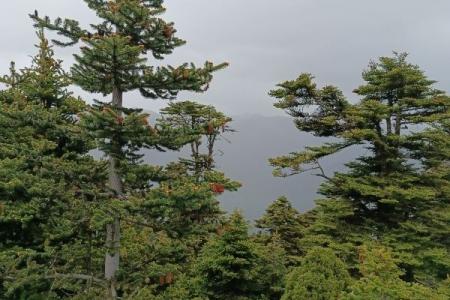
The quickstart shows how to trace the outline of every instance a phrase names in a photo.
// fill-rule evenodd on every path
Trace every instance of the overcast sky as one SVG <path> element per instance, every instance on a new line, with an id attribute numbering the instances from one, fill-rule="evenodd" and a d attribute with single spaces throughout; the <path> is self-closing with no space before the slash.
<path id="1" fill-rule="evenodd" d="M 187 45 L 177 49 L 166 62 L 175 65 L 187 60 L 200 64 L 207 59 L 218 63 L 226 61 L 231 64 L 229 68 L 216 74 L 215 79 L 209 91 L 203 95 L 181 94 L 180 99 L 193 99 L 212 104 L 229 114 L 258 114 L 271 115 L 281 113 L 272 107 L 272 101 L 266 94 L 277 82 L 295 78 L 300 72 L 309 72 L 315 75 L 319 84 L 333 84 L 339 86 L 350 99 L 357 100 L 350 91 L 361 83 L 360 74 L 370 59 L 389 54 L 394 50 L 409 52 L 411 61 L 421 66 L 431 78 L 439 81 L 437 87 L 450 91 L 450 1 L 442 0 L 275 0 L 166 0 L 166 20 L 174 21 L 180 37 L 188 41 Z M 81 0 L 15 0 L 2 2 L 0 13 L 0 70 L 2 74 L 7 72 L 10 60 L 15 60 L 20 67 L 26 65 L 34 51 L 32 47 L 36 40 L 27 14 L 37 9 L 43 15 L 77 18 L 85 25 L 96 18 Z M 156 111 L 164 102 L 143 99 L 137 94 L 129 94 L 125 100 L 126 105 Z M 57 50 L 58 56 L 65 60 L 67 67 L 72 61 L 71 54 L 76 48 Z M 83 94 L 87 101 L 93 95 Z"/>

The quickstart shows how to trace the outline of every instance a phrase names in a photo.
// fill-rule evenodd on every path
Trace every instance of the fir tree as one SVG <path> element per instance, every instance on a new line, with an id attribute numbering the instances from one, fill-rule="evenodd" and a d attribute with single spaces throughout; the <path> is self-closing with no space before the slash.
<path id="1" fill-rule="evenodd" d="M 436 144 L 448 149 L 443 141 L 448 138 L 448 132 L 423 130 L 424 128 L 437 126 L 449 118 L 450 99 L 444 93 L 433 88 L 433 84 L 418 67 L 409 63 L 406 54 L 396 54 L 392 57 L 382 57 L 378 62 L 372 62 L 362 76 L 366 83 L 354 91 L 364 97 L 358 104 L 350 104 L 336 87 L 327 86 L 318 90 L 311 75 L 305 73 L 295 80 L 282 83 L 270 94 L 279 100 L 276 106 L 285 110 L 294 117 L 298 128 L 318 136 L 340 138 L 336 141 L 319 147 L 309 147 L 304 151 L 277 158 L 271 160 L 276 174 L 281 176 L 315 169 L 318 175 L 327 179 L 320 192 L 327 197 L 319 202 L 315 212 L 315 220 L 301 243 L 307 248 L 316 245 L 330 246 L 343 255 L 351 267 L 356 266 L 355 247 L 368 240 L 378 240 L 392 248 L 396 257 L 402 258 L 401 265 L 407 271 L 404 277 L 411 281 L 417 279 L 425 280 L 430 284 L 444 279 L 448 271 L 448 242 L 445 237 L 449 232 L 442 225 L 448 223 L 448 186 L 446 150 L 440 151 L 426 150 L 426 145 Z M 346 149 L 353 145 L 363 145 L 371 155 L 364 155 L 348 165 L 350 172 L 338 173 L 332 178 L 325 173 L 320 164 L 321 158 Z"/>
<path id="2" fill-rule="evenodd" d="M 61 102 L 69 97 L 71 93 L 67 89 L 67 88 L 71 82 L 68 75 L 61 67 L 62 61 L 54 59 L 54 52 L 48 41 L 45 37 L 43 31 L 39 31 L 38 36 L 40 43 L 38 47 L 40 52 L 33 58 L 31 67 L 24 70 L 24 75 L 28 79 L 23 82 L 23 90 L 27 91 L 27 95 L 28 99 L 41 103 L 48 108 L 56 106 L 56 107 L 60 107 L 62 103 Z"/>
<path id="3" fill-rule="evenodd" d="M 237 211 L 230 216 L 229 221 L 224 226 L 218 237 L 211 240 L 203 249 L 194 267 L 194 278 L 192 282 L 192 287 L 197 287 L 197 291 L 193 288 L 193 297 L 197 296 L 209 299 L 274 299 L 274 295 L 279 295 L 280 289 L 280 281 L 283 276 L 282 271 L 283 262 L 279 246 L 271 249 L 277 249 L 271 253 L 273 256 L 269 257 L 267 252 L 258 247 L 258 245 L 250 240 L 248 234 L 248 227 L 242 216 Z"/>
<path id="4" fill-rule="evenodd" d="M 162 110 L 162 117 L 156 122 L 156 128 L 159 132 L 164 131 L 168 128 L 175 133 L 174 139 L 179 138 L 190 141 L 191 150 L 196 148 L 190 159 L 181 158 L 179 162 L 171 163 L 163 168 L 156 168 L 150 180 L 158 185 L 141 195 L 137 194 L 129 201 L 137 204 L 133 207 L 138 207 L 142 222 L 152 227 L 155 231 L 163 231 L 171 238 L 184 243 L 186 247 L 181 259 L 176 260 L 182 265 L 192 257 L 197 255 L 201 248 L 211 235 L 215 234 L 223 220 L 223 213 L 216 196 L 226 191 L 234 191 L 241 187 L 239 183 L 226 178 L 224 174 L 213 168 L 213 158 L 215 142 L 223 132 L 231 129 L 224 123 L 231 120 L 212 107 L 189 101 L 173 103 Z M 202 154 L 201 144 L 206 141 L 206 154 Z M 209 125 L 214 126 L 214 131 L 209 130 Z M 210 157 L 206 161 L 202 157 Z"/>
<path id="5" fill-rule="evenodd" d="M 102 21 L 96 25 L 92 25 L 90 30 L 82 29 L 76 20 L 58 18 L 53 22 L 47 17 L 41 18 L 37 12 L 29 16 L 36 22 L 36 26 L 48 28 L 67 38 L 68 42 L 54 41 L 59 46 L 70 46 L 80 42 L 86 45 L 81 47 L 81 54 L 75 55 L 76 63 L 72 68 L 72 75 L 74 82 L 86 91 L 112 95 L 110 108 L 116 115 L 116 125 L 128 124 L 127 119 L 123 120 L 123 94 L 129 91 L 138 90 L 144 97 L 151 98 L 173 99 L 180 90 L 204 91 L 212 78 L 212 72 L 222 68 L 227 64 L 216 65 L 206 62 L 204 68 L 197 68 L 193 65 L 184 64 L 179 67 L 154 67 L 148 64 L 146 54 L 151 53 L 154 59 L 162 59 L 177 47 L 183 45 L 184 41 L 175 36 L 176 31 L 171 23 L 167 23 L 159 17 L 165 10 L 161 0 L 117 0 L 113 1 L 93 0 L 84 0 Z M 109 183 L 114 196 L 121 200 L 128 194 L 123 185 L 123 176 L 120 172 L 125 145 L 134 149 L 148 142 L 143 136 L 123 135 L 121 131 L 108 126 L 109 133 L 104 130 L 103 118 L 99 117 L 90 128 L 99 132 L 98 136 L 103 137 L 103 149 L 109 157 Z M 120 218 L 117 214 L 107 228 L 107 244 L 109 248 L 105 260 L 105 277 L 110 282 L 109 297 L 116 298 L 116 274 L 119 267 L 120 233 Z M 145 125 L 142 117 L 140 122 L 131 125 L 130 132 L 136 131 L 140 133 Z M 106 110 L 107 115 L 112 113 Z M 150 147 L 155 145 L 150 143 Z"/>
<path id="6" fill-rule="evenodd" d="M 301 254 L 299 244 L 300 239 L 303 235 L 302 231 L 303 231 L 305 225 L 301 222 L 300 214 L 292 205 L 286 197 L 280 197 L 267 208 L 265 214 L 260 219 L 256 220 L 256 227 L 269 233 L 270 240 L 274 237 L 279 240 L 280 244 L 287 253 L 289 264 L 295 264 Z"/>
<path id="7" fill-rule="evenodd" d="M 181 102 L 171 102 L 168 107 L 161 110 L 162 117 L 159 123 L 163 125 L 184 130 L 188 133 L 190 131 L 194 139 L 190 142 L 191 156 L 190 160 L 183 159 L 181 162 L 200 179 L 205 171 L 211 171 L 214 166 L 215 144 L 221 138 L 224 133 L 234 131 L 229 125 L 232 119 L 219 112 L 212 106 L 199 104 L 191 101 L 185 101 Z M 201 148 L 202 144 L 206 144 L 204 153 Z"/>
<path id="8" fill-rule="evenodd" d="M 281 299 L 285 300 L 308 299 L 315 300 L 340 299 L 339 296 L 347 287 L 351 281 L 345 265 L 340 259 L 336 257 L 332 250 L 325 248 L 312 248 L 301 261 L 299 267 L 294 268 L 292 272 L 288 275 L 286 282 L 286 289 L 285 293 Z"/>
<path id="9" fill-rule="evenodd" d="M 74 98 L 66 89 L 70 82 L 67 78 L 42 32 L 38 32 L 39 42 L 38 53 L 32 60 L 32 66 L 20 71 L 12 70 L 11 75 L 1 78 L 8 86 L 0 95 L 0 121 L 1 125 L 0 146 L 1 177 L 0 182 L 0 274 L 0 293 L 7 299 L 52 299 L 77 293 L 99 283 L 93 270 L 98 265 L 102 246 L 102 237 L 97 233 L 102 224 L 96 223 L 96 217 L 105 213 L 102 207 L 104 198 L 102 194 L 106 180 L 103 166 L 85 154 L 92 148 L 93 144 L 82 132 L 75 115 L 85 110 L 85 104 L 79 99 Z"/>
<path id="10" fill-rule="evenodd" d="M 282 296 L 285 290 L 285 278 L 288 273 L 288 267 L 285 266 L 289 264 L 289 256 L 283 247 L 283 243 L 280 235 L 276 234 L 273 234 L 270 241 L 264 246 L 260 248 L 260 253 L 262 260 L 262 264 L 260 272 L 260 277 L 259 279 L 263 286 L 268 287 L 264 293 L 264 296 L 271 300 L 279 300 Z"/>
<path id="11" fill-rule="evenodd" d="M 437 291 L 431 289 L 420 284 L 408 283 L 400 279 L 402 272 L 395 262 L 390 251 L 382 247 L 375 247 L 370 249 L 366 246 L 362 246 L 359 250 L 360 270 L 363 277 L 357 281 L 349 288 L 350 292 L 342 294 L 341 299 L 366 299 L 370 300 L 383 299 L 406 299 L 410 300 L 431 299 L 448 299 L 445 295 Z"/>

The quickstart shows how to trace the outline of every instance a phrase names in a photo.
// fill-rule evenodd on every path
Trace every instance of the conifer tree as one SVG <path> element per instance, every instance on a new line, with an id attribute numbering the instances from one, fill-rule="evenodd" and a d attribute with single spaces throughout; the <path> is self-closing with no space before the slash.
<path id="1" fill-rule="evenodd" d="M 318 136 L 339 138 L 320 147 L 309 147 L 304 151 L 272 159 L 271 163 L 275 168 L 275 174 L 280 176 L 301 173 L 307 170 L 317 170 L 317 175 L 327 179 L 320 192 L 327 198 L 319 201 L 315 213 L 315 221 L 301 243 L 307 248 L 315 245 L 330 246 L 342 255 L 352 269 L 356 265 L 355 246 L 370 240 L 377 240 L 392 248 L 395 256 L 401 258 L 401 267 L 407 269 L 404 277 L 411 281 L 425 278 L 429 284 L 445 279 L 448 272 L 448 241 L 444 236 L 448 235 L 448 225 L 445 230 L 442 224 L 448 224 L 449 203 L 448 198 L 448 160 L 444 150 L 436 151 L 433 144 L 449 148 L 443 141 L 448 138 L 448 132 L 423 130 L 437 126 L 449 118 L 450 98 L 440 91 L 433 88 L 434 81 L 429 80 L 420 68 L 408 62 L 406 54 L 396 54 L 392 57 L 382 57 L 377 61 L 372 62 L 362 75 L 366 83 L 354 91 L 363 97 L 359 103 L 350 104 L 336 87 L 328 86 L 318 89 L 310 74 L 302 74 L 295 80 L 282 83 L 270 94 L 279 100 L 275 105 L 285 110 L 294 117 L 298 128 Z M 346 149 L 353 145 L 362 145 L 368 150 L 367 154 L 348 164 L 349 172 L 336 174 L 331 178 L 320 165 L 321 158 Z M 425 145 L 431 146 L 429 151 Z"/>
<path id="2" fill-rule="evenodd" d="M 278 240 L 288 256 L 288 260 L 289 264 L 295 264 L 296 261 L 301 255 L 299 243 L 300 239 L 303 235 L 302 231 L 305 227 L 300 218 L 300 214 L 292 205 L 286 197 L 280 197 L 267 208 L 265 214 L 260 219 L 256 220 L 256 227 L 268 232 L 271 240 L 273 236 Z"/>
<path id="3" fill-rule="evenodd" d="M 0 241 L 0 293 L 3 299 L 52 299 L 67 295 L 72 295 L 99 283 L 93 270 L 98 263 L 98 254 L 102 248 L 102 237 L 95 233 L 101 225 L 96 224 L 95 215 L 102 215 L 103 192 L 106 180 L 103 166 L 86 154 L 94 144 L 83 134 L 75 115 L 85 110 L 85 104 L 79 99 L 73 97 L 66 89 L 70 82 L 61 68 L 61 62 L 55 59 L 53 51 L 40 30 L 38 52 L 32 61 L 32 66 L 19 71 L 11 69 L 11 74 L 0 79 L 8 87 L 0 93 L 0 121 L 1 125 L 0 144 Z"/>
<path id="4" fill-rule="evenodd" d="M 284 274 L 281 274 L 283 269 L 283 263 L 280 248 L 275 246 L 271 248 L 273 257 L 269 257 L 267 251 L 259 248 L 258 245 L 249 239 L 247 224 L 239 212 L 234 212 L 217 237 L 206 244 L 194 266 L 194 278 L 191 285 L 193 287 L 197 287 L 197 291 L 193 291 L 196 296 L 203 297 L 209 299 L 275 299 L 281 290 L 280 281 Z"/>
<path id="5" fill-rule="evenodd" d="M 339 299 L 340 294 L 345 290 L 350 283 L 351 279 L 346 269 L 346 265 L 329 249 L 316 247 L 311 249 L 301 261 L 299 266 L 295 268 L 288 276 L 286 282 L 286 290 L 281 300 L 309 299 L 314 300 Z"/>
<path id="6" fill-rule="evenodd" d="M 263 283 L 261 284 L 269 288 L 264 292 L 264 296 L 268 299 L 273 300 L 279 300 L 282 296 L 285 290 L 285 278 L 288 274 L 289 256 L 283 247 L 283 243 L 279 234 L 273 234 L 270 241 L 265 246 L 260 248 L 262 267 L 260 271 L 260 276 L 259 280 Z"/>
<path id="7" fill-rule="evenodd" d="M 128 195 L 123 186 L 123 175 L 120 171 L 125 148 L 135 149 L 143 145 L 154 146 L 142 134 L 146 126 L 145 117 L 133 115 L 123 118 L 123 94 L 129 91 L 138 90 L 144 97 L 151 98 L 173 99 L 181 89 L 200 92 L 206 90 L 212 78 L 211 73 L 226 66 L 226 64 L 214 65 L 208 61 L 203 68 L 197 68 L 193 65 L 184 64 L 178 67 L 155 67 L 147 63 L 146 54 L 150 53 L 157 60 L 162 59 L 176 48 L 184 44 L 184 41 L 175 36 L 176 31 L 171 23 L 167 23 L 159 17 L 165 10 L 161 0 L 116 0 L 112 1 L 96 0 L 83 0 L 101 19 L 100 23 L 92 25 L 90 30 L 82 28 L 76 20 L 58 18 L 53 22 L 47 17 L 40 17 L 37 12 L 29 16 L 36 22 L 36 26 L 50 29 L 67 38 L 67 41 L 53 41 L 59 46 L 71 46 L 80 42 L 84 44 L 81 48 L 81 54 L 75 55 L 76 63 L 72 68 L 72 75 L 74 82 L 85 90 L 112 96 L 111 104 L 107 105 L 105 114 L 116 114 L 116 124 L 104 130 L 103 118 L 99 117 L 91 128 L 97 126 L 98 136 L 102 138 L 103 149 L 109 157 L 109 184 L 115 198 L 122 199 Z M 116 275 L 119 265 L 120 233 L 120 217 L 116 215 L 107 227 L 107 243 L 109 248 L 105 260 L 105 275 L 110 284 L 109 297 L 116 298 Z M 114 128 L 123 124 L 131 125 L 127 131 L 141 134 L 122 134 L 122 131 Z M 150 133 L 154 132 L 148 127 Z"/>
<path id="8" fill-rule="evenodd" d="M 370 248 L 365 245 L 359 248 L 360 271 L 363 277 L 351 285 L 349 293 L 342 293 L 342 299 L 353 299 L 351 300 L 362 299 L 374 300 L 381 299 L 406 299 L 411 300 L 430 299 L 443 300 L 448 298 L 444 294 L 417 283 L 408 283 L 399 278 L 403 273 L 396 264 L 391 252 L 387 249 L 382 247 L 376 247 Z"/>
<path id="9" fill-rule="evenodd" d="M 215 197 L 226 191 L 235 191 L 241 186 L 238 182 L 228 179 L 225 175 L 214 168 L 214 156 L 217 150 L 215 147 L 217 142 L 225 132 L 232 132 L 229 123 L 231 119 L 211 106 L 199 104 L 191 101 L 184 101 L 180 102 L 173 102 L 161 110 L 161 117 L 157 122 L 157 128 L 169 128 L 177 132 L 181 132 L 179 136 L 190 138 L 189 146 L 191 151 L 190 159 L 180 158 L 179 162 L 169 164 L 162 173 L 160 184 L 163 193 L 154 197 L 149 197 L 146 207 L 152 209 L 146 214 L 154 215 L 154 219 L 164 220 L 162 224 L 164 229 L 178 237 L 187 237 L 192 234 L 196 235 L 195 239 L 200 238 L 199 242 L 204 241 L 210 232 L 215 232 L 223 214 Z M 194 248 L 199 248 L 199 244 Z"/>
<path id="10" fill-rule="evenodd" d="M 23 90 L 27 91 L 27 98 L 37 102 L 42 102 L 43 105 L 48 108 L 61 106 L 63 100 L 67 99 L 71 94 L 67 89 L 71 82 L 67 73 L 63 70 L 61 65 L 62 61 L 54 59 L 54 52 L 48 41 L 45 37 L 43 31 L 39 31 L 38 36 L 40 43 L 37 47 L 39 48 L 39 52 L 32 60 L 32 66 L 23 70 L 27 79 L 22 84 Z"/>
<path id="11" fill-rule="evenodd" d="M 189 159 L 181 158 L 179 162 L 173 162 L 163 168 L 156 168 L 154 176 L 150 179 L 158 186 L 148 190 L 144 195 L 137 195 L 131 200 L 140 203 L 134 206 L 139 208 L 139 214 L 147 225 L 151 225 L 153 229 L 163 231 L 171 238 L 184 243 L 186 247 L 182 256 L 184 258 L 177 261 L 182 264 L 191 257 L 195 256 L 211 235 L 215 234 L 223 220 L 224 213 L 220 207 L 217 196 L 226 191 L 234 191 L 241 187 L 239 183 L 229 179 L 222 173 L 214 169 L 213 156 L 215 152 L 215 143 L 223 133 L 223 131 L 231 131 L 226 123 L 232 120 L 210 106 L 202 105 L 191 101 L 171 102 L 168 107 L 163 109 L 161 118 L 156 121 L 156 128 L 159 132 L 164 131 L 168 128 L 177 133 L 173 135 L 174 139 L 180 138 L 190 142 L 190 150 L 195 149 Z M 206 143 L 204 151 L 201 146 Z M 214 128 L 211 132 L 211 125 Z"/>
<path id="12" fill-rule="evenodd" d="M 183 159 L 181 162 L 187 166 L 189 171 L 193 171 L 200 181 L 200 178 L 205 171 L 211 171 L 214 166 L 214 148 L 217 141 L 221 138 L 224 133 L 234 131 L 229 125 L 232 119 L 217 111 L 213 106 L 205 105 L 190 101 L 185 101 L 181 102 L 171 102 L 168 107 L 161 110 L 162 117 L 159 123 L 174 128 L 179 128 L 192 133 L 194 139 L 190 142 L 191 154 L 191 160 Z M 206 151 L 202 152 L 201 145 L 205 143 Z"/>

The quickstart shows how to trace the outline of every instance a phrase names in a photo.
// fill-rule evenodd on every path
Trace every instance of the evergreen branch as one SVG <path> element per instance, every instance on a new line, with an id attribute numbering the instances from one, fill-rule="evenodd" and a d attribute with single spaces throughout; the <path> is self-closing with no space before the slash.
<path id="1" fill-rule="evenodd" d="M 185 91 L 204 92 L 209 88 L 209 84 L 213 77 L 212 73 L 228 66 L 228 63 L 224 63 L 216 65 L 210 62 L 206 62 L 203 68 L 197 68 L 193 63 L 189 66 L 185 64 L 176 68 L 170 66 L 168 67 L 160 67 L 155 70 L 151 68 L 147 68 L 137 86 L 144 97 L 154 99 L 160 98 L 165 99 L 174 99 L 177 95 L 179 91 Z"/>
<path id="2" fill-rule="evenodd" d="M 95 277 L 91 275 L 79 274 L 72 273 L 68 274 L 64 274 L 56 273 L 55 274 L 46 276 L 47 279 L 64 278 L 70 279 L 74 279 L 90 281 L 101 284 L 102 285 L 106 284 L 106 281 Z"/>
<path id="3" fill-rule="evenodd" d="M 82 29 L 79 25 L 78 21 L 70 19 L 65 19 L 57 18 L 53 23 L 48 16 L 41 18 L 36 10 L 33 14 L 29 14 L 29 17 L 35 22 L 34 26 L 38 28 L 44 28 L 48 29 L 52 31 L 56 31 L 58 35 L 66 37 L 71 41 L 65 42 L 53 39 L 52 42 L 59 46 L 65 47 L 66 46 L 72 46 L 76 44 L 81 38 L 91 36 L 93 35 L 87 31 Z"/>
<path id="4" fill-rule="evenodd" d="M 103 285 L 107 282 L 106 281 L 95 277 L 92 275 L 78 274 L 74 273 L 64 274 L 59 273 L 55 273 L 52 275 L 48 275 L 43 278 L 48 279 L 53 279 L 60 278 L 73 279 L 89 281 L 97 283 Z M 6 276 L 2 278 L 6 279 L 5 280 L 15 281 L 18 279 L 12 276 Z"/>
<path id="5" fill-rule="evenodd" d="M 336 153 L 346 148 L 358 143 L 359 142 L 348 141 L 340 143 L 329 143 L 319 147 L 307 147 L 305 151 L 294 153 L 288 155 L 270 159 L 269 162 L 275 168 L 273 172 L 274 176 L 281 177 L 285 177 L 319 169 L 321 172 L 318 176 L 328 179 L 323 169 L 319 163 L 319 159 Z M 316 164 L 316 167 L 307 168 L 303 168 L 304 165 Z M 289 169 L 289 173 L 282 171 L 285 169 Z"/>

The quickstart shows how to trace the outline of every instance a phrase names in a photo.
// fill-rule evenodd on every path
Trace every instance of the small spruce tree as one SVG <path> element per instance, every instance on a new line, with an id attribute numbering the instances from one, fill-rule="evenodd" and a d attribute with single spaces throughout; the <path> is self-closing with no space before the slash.
<path id="1" fill-rule="evenodd" d="M 249 239 L 248 230 L 248 226 L 240 213 L 234 212 L 217 237 L 208 242 L 202 250 L 193 270 L 194 275 L 193 286 L 197 286 L 196 294 L 201 297 L 220 300 L 231 299 L 259 299 L 279 293 L 279 282 L 280 278 L 272 266 L 280 267 L 280 259 L 271 259 L 262 252 L 258 245 Z M 269 279 L 274 281 L 269 283 Z"/>
<path id="2" fill-rule="evenodd" d="M 265 214 L 260 219 L 256 220 L 256 227 L 269 233 L 269 241 L 274 237 L 278 240 L 288 256 L 288 262 L 290 265 L 295 264 L 298 258 L 302 255 L 299 244 L 300 240 L 303 235 L 304 224 L 301 222 L 300 214 L 292 205 L 286 197 L 280 197 L 267 208 Z M 260 237 L 264 238 L 264 231 Z"/>
<path id="3" fill-rule="evenodd" d="M 316 300 L 341 299 L 338 297 L 347 287 L 350 283 L 350 276 L 346 269 L 346 265 L 335 255 L 331 249 L 323 248 L 312 248 L 301 261 L 299 266 L 293 269 L 286 279 L 286 290 L 281 300 L 288 300 L 307 299 Z"/>

